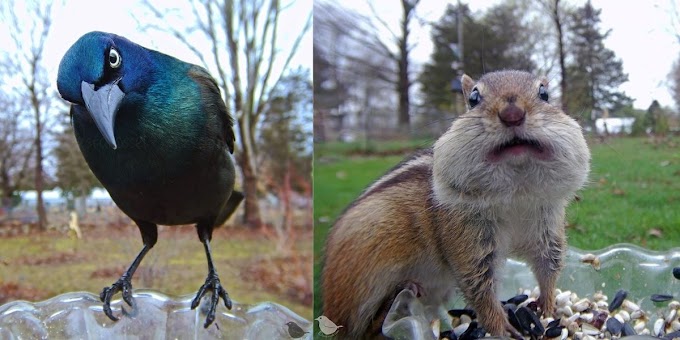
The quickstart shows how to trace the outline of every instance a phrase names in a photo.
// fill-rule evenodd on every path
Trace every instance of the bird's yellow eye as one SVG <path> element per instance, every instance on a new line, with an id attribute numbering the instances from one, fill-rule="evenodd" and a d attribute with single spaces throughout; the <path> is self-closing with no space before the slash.
<path id="1" fill-rule="evenodd" d="M 111 68 L 118 68 L 122 63 L 122 59 L 118 51 L 113 48 L 111 48 L 109 52 L 109 56 L 108 58 L 109 64 Z"/>

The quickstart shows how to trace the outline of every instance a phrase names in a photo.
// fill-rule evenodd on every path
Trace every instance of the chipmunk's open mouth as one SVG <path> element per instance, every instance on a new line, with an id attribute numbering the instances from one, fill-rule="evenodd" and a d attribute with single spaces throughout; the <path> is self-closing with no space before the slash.
<path id="1" fill-rule="evenodd" d="M 526 154 L 545 161 L 551 157 L 551 153 L 549 149 L 537 140 L 518 137 L 514 137 L 514 138 L 503 143 L 494 148 L 488 155 L 490 161 L 499 161 L 506 157 L 514 157 Z"/>

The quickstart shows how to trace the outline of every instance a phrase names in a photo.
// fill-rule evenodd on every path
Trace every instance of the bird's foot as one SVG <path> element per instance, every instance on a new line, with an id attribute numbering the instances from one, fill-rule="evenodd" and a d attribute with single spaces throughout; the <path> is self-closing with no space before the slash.
<path id="1" fill-rule="evenodd" d="M 210 303 L 210 307 L 204 324 L 204 328 L 208 328 L 212 324 L 215 319 L 215 314 L 220 296 L 224 301 L 225 307 L 231 310 L 232 303 L 226 291 L 221 284 L 218 275 L 212 271 L 208 276 L 206 280 L 197 293 L 191 304 L 191 309 L 195 309 L 199 304 L 202 298 L 208 290 L 212 290 L 212 295 Z"/>
<path id="2" fill-rule="evenodd" d="M 132 307 L 134 307 L 134 300 L 132 294 L 132 287 L 130 279 L 125 274 L 114 283 L 114 284 L 109 287 L 105 287 L 100 294 L 100 300 L 104 303 L 103 308 L 104 312 L 110 319 L 114 321 L 118 321 L 120 319 L 113 315 L 110 304 L 112 297 L 118 292 L 122 292 L 122 297 L 125 302 Z"/>

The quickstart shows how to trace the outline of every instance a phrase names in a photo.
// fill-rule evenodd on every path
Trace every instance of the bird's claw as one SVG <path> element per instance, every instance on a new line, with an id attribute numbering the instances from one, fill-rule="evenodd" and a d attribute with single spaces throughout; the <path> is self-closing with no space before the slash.
<path id="1" fill-rule="evenodd" d="M 132 295 L 132 288 L 130 280 L 124 276 L 117 281 L 109 287 L 105 287 L 100 294 L 100 300 L 104 303 L 103 308 L 104 313 L 113 321 L 117 321 L 120 319 L 118 317 L 114 316 L 110 305 L 112 297 L 118 292 L 122 292 L 122 298 L 129 306 L 134 307 L 134 299 Z"/>
<path id="2" fill-rule="evenodd" d="M 215 319 L 216 310 L 220 296 L 224 301 L 225 306 L 228 310 L 232 308 L 232 303 L 227 292 L 221 285 L 218 275 L 211 272 L 208 276 L 204 284 L 200 288 L 191 304 L 191 309 L 195 309 L 199 304 L 202 298 L 208 290 L 212 291 L 212 294 L 210 302 L 210 307 L 204 324 L 204 328 L 208 328 L 212 324 Z"/>

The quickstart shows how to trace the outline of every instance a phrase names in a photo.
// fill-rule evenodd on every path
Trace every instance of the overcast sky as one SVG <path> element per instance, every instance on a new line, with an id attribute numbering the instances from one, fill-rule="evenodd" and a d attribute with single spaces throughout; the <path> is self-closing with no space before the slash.
<path id="1" fill-rule="evenodd" d="M 62 5 L 55 4 L 53 10 L 52 25 L 45 48 L 44 63 L 47 69 L 51 83 L 56 84 L 58 65 L 68 48 L 85 33 L 96 30 L 113 33 L 123 36 L 140 45 L 154 49 L 192 63 L 200 64 L 200 60 L 179 41 L 166 33 L 156 30 L 141 31 L 138 20 L 143 23 L 154 18 L 147 17 L 148 11 L 140 4 L 140 0 L 120 0 L 114 1 L 92 0 L 64 0 Z M 287 8 L 280 14 L 279 37 L 282 60 L 286 56 L 293 42 L 302 29 L 308 14 L 312 7 L 312 0 L 281 0 L 281 4 Z M 304 65 L 311 69 L 312 59 L 312 32 L 310 28 L 290 66 L 294 67 Z M 166 8 L 184 8 L 187 12 L 184 18 L 191 18 L 187 0 L 150 0 L 150 2 Z M 181 25 L 192 24 L 186 20 L 169 17 L 167 22 L 181 29 Z M 0 46 L 9 46 L 9 37 L 3 27 L 0 31 Z M 202 51 L 210 51 L 206 44 Z M 16 6 L 21 6 L 21 2 L 17 2 Z"/>
<path id="2" fill-rule="evenodd" d="M 638 108 L 647 108 L 653 99 L 657 99 L 663 106 L 673 106 L 673 101 L 668 90 L 668 74 L 673 63 L 680 54 L 680 47 L 673 35 L 670 16 L 671 0 L 629 1 L 607 0 L 593 0 L 593 6 L 602 9 L 602 29 L 613 29 L 605 43 L 623 62 L 624 70 L 629 76 L 629 81 L 621 87 L 627 94 L 635 99 L 634 105 Z M 52 29 L 47 42 L 45 60 L 51 80 L 54 84 L 59 62 L 67 49 L 82 35 L 93 30 L 112 32 L 124 36 L 142 45 L 156 49 L 193 63 L 199 63 L 198 59 L 178 41 L 164 33 L 156 31 L 141 32 L 134 16 L 143 21 L 145 11 L 138 4 L 138 0 L 98 1 L 78 0 L 65 0 L 63 5 L 55 8 Z M 283 3 L 293 3 L 281 16 L 280 39 L 283 48 L 289 47 L 304 23 L 305 15 L 311 10 L 312 0 L 290 0 Z M 432 45 L 427 27 L 417 27 L 413 28 L 413 41 L 417 44 L 413 54 L 414 62 L 421 63 L 427 61 L 432 50 Z M 437 0 L 421 0 L 418 10 L 420 17 L 430 21 L 439 20 L 449 2 Z M 393 0 L 373 0 L 381 16 L 396 26 L 400 13 L 399 1 Z M 311 68 L 312 58 L 312 35 L 310 31 L 306 36 L 291 66 L 304 65 Z M 361 10 L 365 15 L 370 13 L 365 0 L 345 0 L 342 5 Z M 499 2 L 500 0 L 468 1 L 473 11 L 479 11 Z M 186 0 L 160 1 L 153 1 L 169 7 L 186 6 Z M 7 34 L 0 31 L 0 46 L 7 46 Z M 582 5 L 585 0 L 567 0 L 574 5 Z"/>
<path id="3" fill-rule="evenodd" d="M 628 73 L 630 80 L 621 87 L 634 100 L 634 107 L 645 110 L 655 98 L 664 106 L 675 106 L 669 91 L 668 77 L 672 64 L 680 54 L 680 46 L 674 36 L 671 21 L 671 2 L 675 0 L 623 1 L 615 0 L 592 0 L 593 7 L 601 9 L 601 26 L 603 30 L 612 29 L 611 33 L 605 41 L 605 46 L 614 51 L 617 57 L 623 61 L 624 72 Z M 412 55 L 414 62 L 423 63 L 428 60 L 433 47 L 428 28 L 414 25 L 412 29 L 413 41 L 416 45 Z M 421 0 L 417 8 L 418 16 L 430 22 L 438 21 L 444 12 L 448 3 L 456 3 L 456 1 Z M 402 12 L 397 0 L 372 0 L 381 17 L 395 26 L 395 32 Z M 365 0 L 344 0 L 341 5 L 355 9 L 366 15 L 370 15 L 371 11 Z M 468 3 L 473 12 L 485 9 L 500 2 L 500 0 L 462 1 Z M 574 6 L 582 6 L 586 0 L 566 0 Z M 386 2 L 395 2 L 387 7 Z"/>

